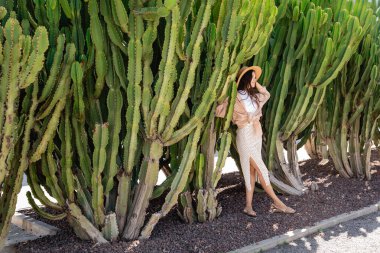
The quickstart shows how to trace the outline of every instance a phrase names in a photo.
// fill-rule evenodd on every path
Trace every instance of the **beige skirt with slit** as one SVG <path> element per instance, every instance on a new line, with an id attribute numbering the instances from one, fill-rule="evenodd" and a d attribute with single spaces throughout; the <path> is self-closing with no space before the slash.
<path id="1" fill-rule="evenodd" d="M 253 124 L 249 122 L 245 127 L 237 129 L 236 143 L 239 155 L 241 165 L 246 187 L 249 190 L 251 190 L 250 177 L 250 156 L 254 160 L 262 175 L 265 181 L 266 185 L 270 185 L 269 175 L 268 170 L 262 158 L 261 152 L 262 144 L 262 135 L 259 137 L 255 134 Z"/>

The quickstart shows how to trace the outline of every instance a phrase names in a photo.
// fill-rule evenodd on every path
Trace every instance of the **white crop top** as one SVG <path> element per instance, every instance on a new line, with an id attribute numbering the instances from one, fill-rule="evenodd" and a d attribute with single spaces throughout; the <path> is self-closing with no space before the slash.
<path id="1" fill-rule="evenodd" d="M 253 101 L 254 100 L 250 98 L 247 92 L 244 92 L 238 91 L 241 98 L 244 103 L 246 110 L 251 113 L 255 112 L 257 109 L 257 103 Z"/>

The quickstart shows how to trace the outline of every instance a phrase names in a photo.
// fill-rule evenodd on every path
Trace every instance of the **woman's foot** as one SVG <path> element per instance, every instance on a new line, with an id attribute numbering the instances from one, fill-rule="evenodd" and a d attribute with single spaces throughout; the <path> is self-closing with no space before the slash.
<path id="1" fill-rule="evenodd" d="M 274 213 L 275 212 L 279 212 L 283 213 L 292 214 L 296 212 L 294 209 L 289 207 L 284 204 L 277 204 L 277 205 L 273 203 L 271 206 L 271 208 L 270 212 Z"/>
<path id="2" fill-rule="evenodd" d="M 248 207 L 244 208 L 243 212 L 249 216 L 256 217 L 257 215 L 255 211 L 251 208 L 246 208 Z"/>

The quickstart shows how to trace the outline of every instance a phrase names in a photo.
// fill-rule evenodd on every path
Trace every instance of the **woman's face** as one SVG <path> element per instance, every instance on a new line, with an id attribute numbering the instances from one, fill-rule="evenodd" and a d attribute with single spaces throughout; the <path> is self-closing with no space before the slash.
<path id="1" fill-rule="evenodd" d="M 256 85 L 256 80 L 257 82 L 256 77 L 256 76 L 254 71 L 252 71 L 251 88 L 252 87 L 253 89 Z"/>

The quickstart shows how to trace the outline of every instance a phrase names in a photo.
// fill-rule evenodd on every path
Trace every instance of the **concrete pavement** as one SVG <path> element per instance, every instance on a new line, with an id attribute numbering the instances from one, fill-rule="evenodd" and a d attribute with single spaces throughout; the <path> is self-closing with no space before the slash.
<path id="1" fill-rule="evenodd" d="M 380 252 L 380 210 L 378 212 L 340 224 L 327 230 L 323 230 L 316 234 L 305 237 L 287 244 L 282 245 L 264 252 L 268 253 L 302 253 L 306 252 L 321 253 L 348 253 L 352 252 L 357 253 L 376 253 Z"/>

